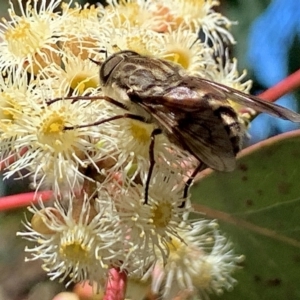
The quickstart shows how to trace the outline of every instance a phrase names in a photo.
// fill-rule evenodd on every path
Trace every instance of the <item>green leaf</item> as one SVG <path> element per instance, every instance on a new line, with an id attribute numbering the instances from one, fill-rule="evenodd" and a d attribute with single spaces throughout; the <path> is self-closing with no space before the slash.
<path id="1" fill-rule="evenodd" d="M 221 173 L 208 171 L 199 175 L 205 176 L 196 182 L 192 189 L 192 200 L 195 210 L 201 214 L 205 213 L 207 218 L 218 219 L 221 228 L 235 245 L 235 252 L 246 256 L 243 268 L 234 274 L 239 283 L 232 292 L 226 292 L 221 299 L 259 299 L 300 299 L 300 185 L 299 181 L 300 175 L 300 129 L 267 140 L 243 150 L 238 160 L 236 171 L 229 173 Z M 221 298 L 212 296 L 211 299 L 219 299 Z"/>

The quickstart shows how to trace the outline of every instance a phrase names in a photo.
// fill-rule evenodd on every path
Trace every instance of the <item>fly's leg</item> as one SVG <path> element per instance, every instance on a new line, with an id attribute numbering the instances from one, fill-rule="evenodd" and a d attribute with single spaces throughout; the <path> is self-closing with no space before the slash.
<path id="1" fill-rule="evenodd" d="M 96 100 L 103 100 L 108 102 L 120 108 L 127 110 L 127 106 L 122 103 L 109 97 L 105 96 L 68 96 L 64 97 L 61 97 L 52 99 L 47 101 L 47 105 L 50 105 L 56 102 L 64 100 L 71 100 L 74 102 L 81 100 L 87 100 L 91 101 Z"/>
<path id="2" fill-rule="evenodd" d="M 149 188 L 150 182 L 154 167 L 155 163 L 154 153 L 155 137 L 156 136 L 162 133 L 161 129 L 159 128 L 157 128 L 153 130 L 150 137 L 151 140 L 149 148 L 149 155 L 150 165 L 146 180 L 145 189 L 145 197 L 144 204 L 148 204 Z"/>
<path id="3" fill-rule="evenodd" d="M 185 184 L 185 186 L 183 194 L 183 201 L 179 208 L 183 208 L 185 205 L 186 201 L 185 199 L 187 198 L 189 189 L 195 178 L 197 174 L 207 168 L 207 167 L 204 163 L 200 162 L 188 179 Z"/>
<path id="4" fill-rule="evenodd" d="M 120 119 L 124 119 L 125 118 L 131 119 L 147 123 L 145 119 L 141 116 L 128 113 L 126 113 L 122 115 L 117 115 L 109 118 L 98 121 L 93 123 L 80 125 L 70 126 L 66 126 L 65 125 L 64 130 L 73 130 L 75 129 L 88 127 L 100 125 L 105 123 Z"/>

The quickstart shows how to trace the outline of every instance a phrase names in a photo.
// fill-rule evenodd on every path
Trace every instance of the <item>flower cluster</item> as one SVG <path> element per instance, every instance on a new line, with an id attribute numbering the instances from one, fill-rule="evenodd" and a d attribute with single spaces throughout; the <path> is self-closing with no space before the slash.
<path id="1" fill-rule="evenodd" d="M 62 3 L 58 0 L 43 1 L 31 0 L 23 8 L 20 0 L 20 16 L 11 3 L 8 20 L 4 19 L 0 25 L 0 115 L 1 161 L 13 156 L 15 160 L 7 163 L 5 173 L 6 178 L 16 174 L 30 177 L 33 190 L 52 190 L 54 200 L 47 205 L 40 202 L 39 208 L 32 206 L 33 218 L 25 222 L 26 232 L 18 234 L 38 245 L 25 250 L 31 254 L 30 259 L 41 259 L 45 270 L 52 279 L 57 278 L 67 283 L 86 280 L 104 286 L 111 268 L 117 268 L 126 273 L 131 281 L 151 283 L 152 293 L 167 300 L 184 293 L 206 297 L 210 293 L 221 293 L 232 288 L 235 282 L 231 276 L 241 258 L 233 253 L 230 244 L 217 228 L 216 222 L 202 220 L 192 221 L 188 219 L 191 208 L 189 194 L 184 197 L 186 179 L 198 163 L 190 154 L 175 145 L 163 134 L 152 136 L 157 124 L 124 117 L 128 111 L 104 100 L 99 78 L 99 66 L 108 56 L 121 50 L 132 50 L 144 55 L 149 55 L 178 64 L 189 74 L 215 80 L 243 91 L 249 91 L 249 82 L 242 83 L 243 75 L 239 76 L 236 69 L 236 61 L 229 58 L 223 43 L 235 43 L 228 29 L 233 23 L 212 8 L 220 3 L 215 0 L 185 0 L 159 1 L 133 0 L 107 0 L 107 6 L 80 5 L 76 3 Z M 203 39 L 198 37 L 201 28 Z M 129 295 L 135 290 L 128 288 Z M 121 103 L 125 99 L 114 99 Z M 138 300 L 139 294 L 132 297 Z"/>

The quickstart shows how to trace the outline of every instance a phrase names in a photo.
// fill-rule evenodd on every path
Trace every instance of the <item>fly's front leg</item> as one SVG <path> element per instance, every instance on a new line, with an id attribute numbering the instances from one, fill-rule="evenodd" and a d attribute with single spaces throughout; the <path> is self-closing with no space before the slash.
<path id="1" fill-rule="evenodd" d="M 81 100 L 86 100 L 90 101 L 99 100 L 103 100 L 108 102 L 120 108 L 127 110 L 127 106 L 124 104 L 112 98 L 105 96 L 65 96 L 67 97 L 62 97 L 56 98 L 49 100 L 46 102 L 48 106 L 51 105 L 56 102 L 64 100 L 71 100 L 74 102 Z"/>
<path id="2" fill-rule="evenodd" d="M 146 122 L 144 118 L 141 116 L 128 113 L 126 113 L 122 115 L 118 115 L 102 120 L 98 121 L 93 123 L 80 125 L 70 126 L 66 126 L 65 125 L 64 130 L 73 130 L 75 129 L 88 127 L 100 125 L 105 123 L 120 119 L 122 119 L 126 118 L 135 120 L 143 122 Z"/>

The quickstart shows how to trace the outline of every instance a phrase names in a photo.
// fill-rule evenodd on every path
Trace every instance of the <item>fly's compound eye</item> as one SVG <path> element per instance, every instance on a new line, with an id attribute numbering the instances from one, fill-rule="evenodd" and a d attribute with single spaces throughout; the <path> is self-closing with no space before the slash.
<path id="1" fill-rule="evenodd" d="M 118 53 L 109 57 L 102 65 L 100 69 L 100 80 L 103 85 L 105 85 L 117 66 L 123 61 L 123 56 Z"/>

